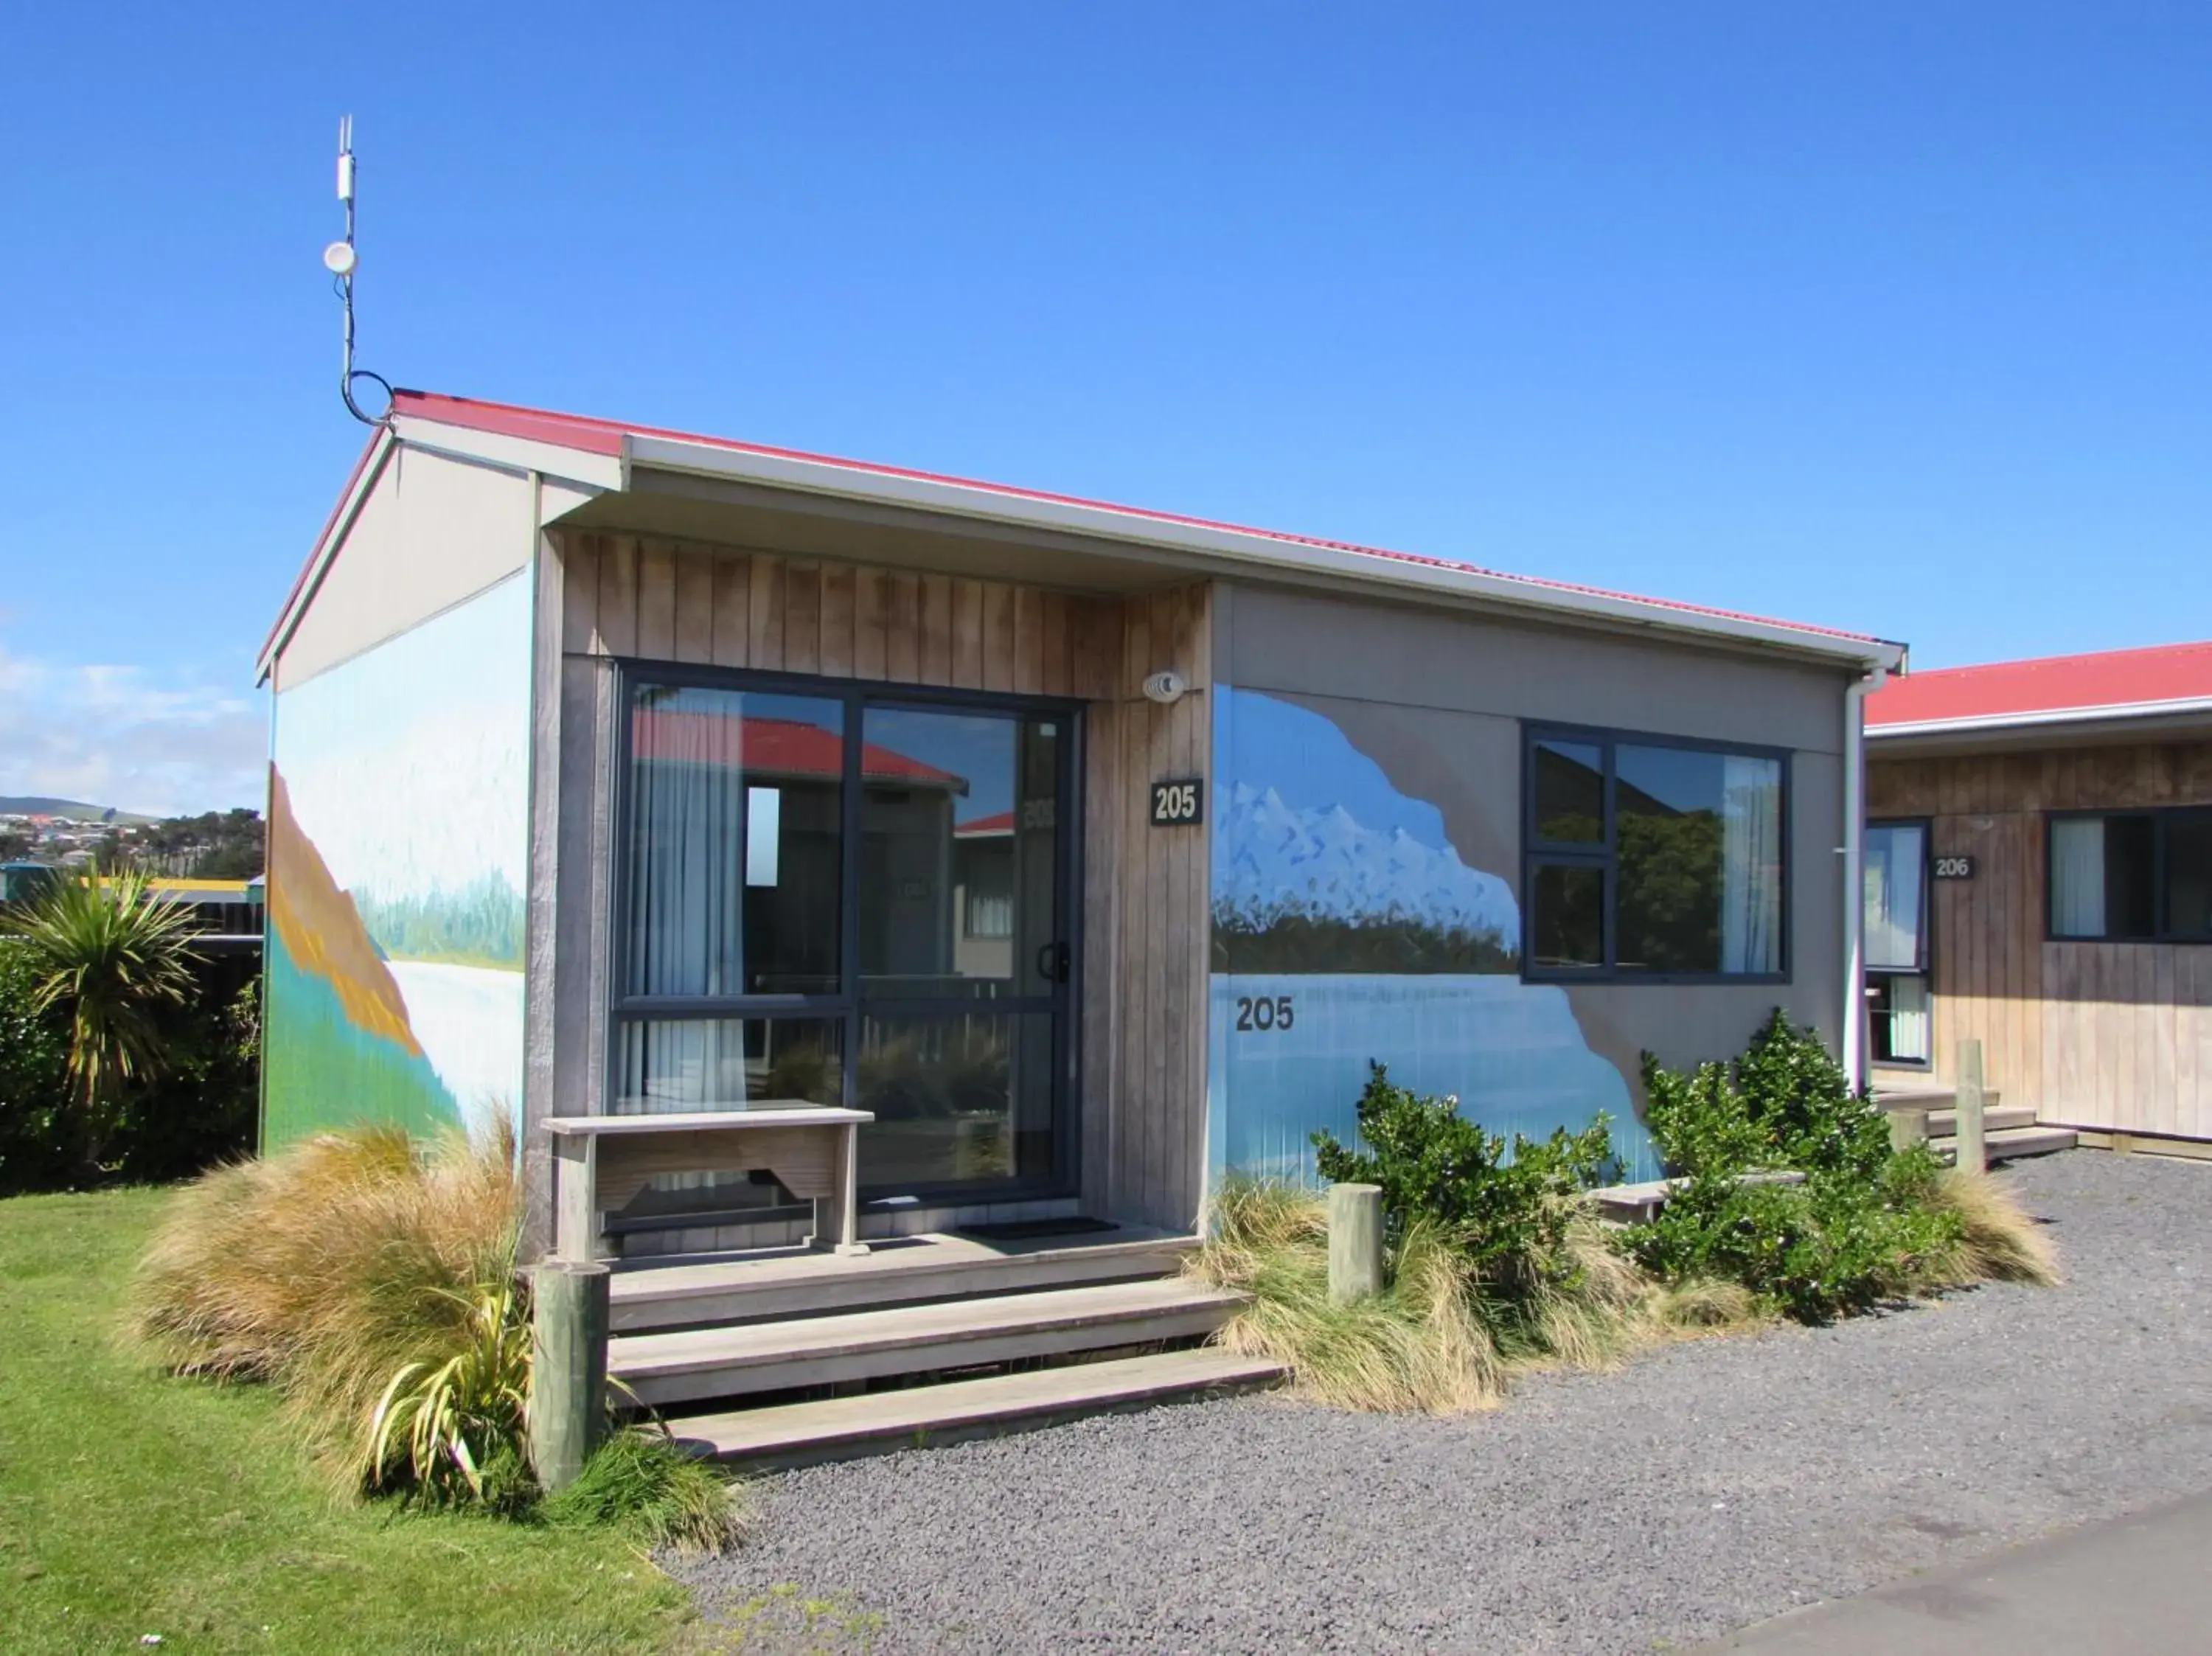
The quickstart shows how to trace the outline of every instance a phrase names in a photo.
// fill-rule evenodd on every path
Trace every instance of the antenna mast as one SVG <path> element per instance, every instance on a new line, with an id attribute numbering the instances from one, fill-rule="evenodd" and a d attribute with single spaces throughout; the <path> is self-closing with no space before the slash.
<path id="1" fill-rule="evenodd" d="M 346 409 L 357 420 L 370 425 L 383 425 L 389 422 L 392 395 L 389 383 L 378 374 L 355 367 L 355 339 L 354 278 L 358 262 L 355 246 L 356 212 L 356 173 L 350 114 L 340 119 L 337 173 L 337 193 L 345 209 L 344 238 L 326 246 L 322 259 L 333 276 L 335 288 L 343 305 L 343 351 L 340 391 Z M 357 379 L 368 379 L 384 390 L 386 410 L 374 417 L 364 412 L 354 397 L 353 385 Z"/>

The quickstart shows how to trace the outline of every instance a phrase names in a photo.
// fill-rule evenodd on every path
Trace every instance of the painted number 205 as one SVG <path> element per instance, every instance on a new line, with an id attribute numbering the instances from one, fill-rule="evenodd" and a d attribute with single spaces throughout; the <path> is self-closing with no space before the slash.
<path id="1" fill-rule="evenodd" d="M 1273 998 L 1239 997 L 1237 1002 L 1237 1015 L 1236 1027 L 1238 1032 L 1287 1031 L 1294 1026 L 1294 1010 L 1292 997 L 1285 995 Z"/>

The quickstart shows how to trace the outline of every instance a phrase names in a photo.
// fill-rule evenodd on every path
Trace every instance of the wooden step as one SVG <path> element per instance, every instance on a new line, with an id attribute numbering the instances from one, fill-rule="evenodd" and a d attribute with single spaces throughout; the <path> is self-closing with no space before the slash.
<path id="1" fill-rule="evenodd" d="M 1063 1366 L 832 1398 L 676 1419 L 668 1423 L 679 1441 L 696 1453 L 749 1466 L 788 1466 L 897 1448 L 935 1447 L 981 1436 L 1054 1424 L 1090 1415 L 1271 1386 L 1285 1372 L 1280 1364 L 1206 1348 Z"/>
<path id="2" fill-rule="evenodd" d="M 2036 1122 L 2034 1107 L 2028 1106 L 2007 1106 L 1984 1108 L 1984 1134 L 2034 1125 Z M 1929 1111 L 1927 1127 L 1930 1139 L 1955 1137 L 1957 1113 L 1953 1107 Z"/>
<path id="3" fill-rule="evenodd" d="M 1111 1240 L 1072 1243 L 1063 1238 L 1017 1245 L 993 1245 L 956 1234 L 930 1234 L 874 1241 L 868 1254 L 855 1258 L 793 1249 L 754 1255 L 682 1256 L 625 1261 L 617 1265 L 611 1287 L 611 1326 L 617 1334 L 723 1323 L 793 1318 L 968 1295 L 981 1295 L 1174 1276 L 1198 1240 L 1190 1235 L 1132 1228 Z"/>
<path id="4" fill-rule="evenodd" d="M 874 1309 L 775 1322 L 620 1336 L 609 1342 L 609 1369 L 643 1402 L 652 1405 L 926 1373 L 1205 1336 L 1232 1315 L 1243 1297 L 1178 1279 L 1154 1279 Z"/>
<path id="5" fill-rule="evenodd" d="M 2078 1135 L 2070 1129 L 2029 1125 L 1990 1131 L 1985 1133 L 1985 1151 L 1988 1162 L 1994 1162 L 2075 1149 Z M 1955 1161 L 1956 1139 L 1948 1137 L 1938 1141 L 1931 1140 L 1931 1148 L 1945 1161 Z"/>

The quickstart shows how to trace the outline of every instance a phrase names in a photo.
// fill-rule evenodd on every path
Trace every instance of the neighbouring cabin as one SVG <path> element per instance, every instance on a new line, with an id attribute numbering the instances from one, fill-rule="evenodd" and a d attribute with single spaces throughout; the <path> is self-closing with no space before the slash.
<path id="1" fill-rule="evenodd" d="M 1870 1053 L 1879 1077 L 1948 1081 L 1960 1040 L 1982 1042 L 1987 1082 L 2008 1106 L 2032 1107 L 2037 1120 L 2126 1137 L 2212 1141 L 2212 644 L 1914 673 L 1869 697 L 1866 934 Z"/>
<path id="2" fill-rule="evenodd" d="M 274 688 L 264 1144 L 347 1119 L 515 1126 L 526 1156 L 536 1247 L 550 1240 L 553 1119 L 805 1108 L 857 1110 L 857 1225 L 875 1240 L 969 1226 L 1114 1226 L 1148 1273 L 1228 1174 L 1310 1177 L 1313 1131 L 1346 1136 L 1370 1060 L 1499 1131 L 1540 1134 L 1608 1115 L 1629 1177 L 1659 1170 L 1640 1120 L 1639 1054 L 1677 1065 L 1734 1054 L 1775 1005 L 1849 1053 L 1856 1036 L 1850 825 L 1859 681 L 1901 653 L 1878 640 L 1018 489 L 460 399 L 404 392 L 368 447 L 271 637 L 262 665 Z M 625 1174 L 592 1247 L 639 1260 L 793 1245 L 817 1229 L 809 1198 L 735 1150 L 683 1169 Z"/>

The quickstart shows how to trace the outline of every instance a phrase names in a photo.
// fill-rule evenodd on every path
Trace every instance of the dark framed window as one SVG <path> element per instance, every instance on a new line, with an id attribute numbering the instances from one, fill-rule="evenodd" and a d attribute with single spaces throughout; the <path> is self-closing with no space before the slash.
<path id="1" fill-rule="evenodd" d="M 1522 975 L 1537 980 L 1665 982 L 1713 980 L 1782 981 L 1787 979 L 1788 751 L 1578 727 L 1530 725 L 1525 727 Z"/>
<path id="2" fill-rule="evenodd" d="M 2047 819 L 2047 935 L 2053 941 L 2148 941 L 2173 943 L 2212 943 L 2212 807 L 2199 806 L 2135 811 L 2051 813 Z"/>
<path id="3" fill-rule="evenodd" d="M 1863 934 L 1870 1057 L 1878 1065 L 1928 1069 L 1932 1066 L 1931 897 L 1931 823 L 1927 818 L 1869 822 L 1863 843 Z"/>
<path id="4" fill-rule="evenodd" d="M 1066 702 L 627 662 L 620 674 L 611 1019 L 605 1108 L 621 1113 L 850 1103 L 876 1114 L 860 1140 L 862 1196 L 1019 1198 L 1073 1188 L 1072 982 L 1078 872 L 1068 824 L 1078 821 L 1079 708 Z M 666 1175 L 616 1228 L 721 1222 L 792 1205 L 766 1175 Z"/>

